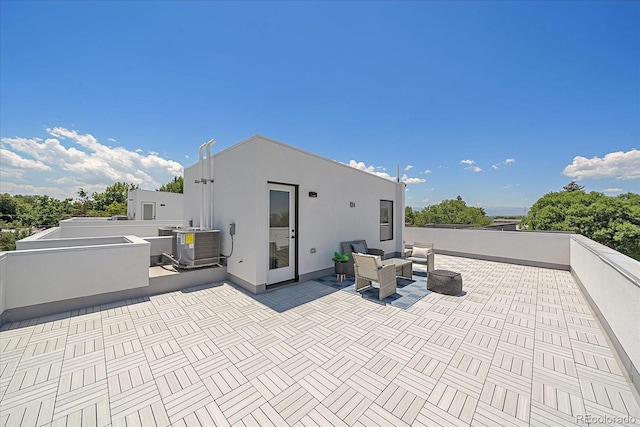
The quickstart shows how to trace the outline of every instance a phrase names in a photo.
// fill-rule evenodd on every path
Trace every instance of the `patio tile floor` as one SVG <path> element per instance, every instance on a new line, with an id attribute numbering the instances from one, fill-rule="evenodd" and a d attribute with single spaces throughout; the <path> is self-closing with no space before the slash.
<path id="1" fill-rule="evenodd" d="M 192 425 L 356 426 L 421 425 L 535 426 L 542 425 L 633 425 L 640 422 L 640 409 L 636 394 L 623 375 L 607 339 L 569 272 L 437 255 L 435 267 L 462 272 L 465 294 L 457 297 L 428 293 L 402 309 L 393 305 L 401 297 L 384 304 L 327 285 L 327 280 L 307 282 L 252 296 L 229 283 L 222 283 L 3 325 L 0 329 L 0 426 L 63 425 L 71 426 Z"/>

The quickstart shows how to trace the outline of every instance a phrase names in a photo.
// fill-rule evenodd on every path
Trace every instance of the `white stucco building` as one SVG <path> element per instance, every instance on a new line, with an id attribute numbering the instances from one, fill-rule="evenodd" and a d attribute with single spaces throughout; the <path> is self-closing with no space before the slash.
<path id="1" fill-rule="evenodd" d="M 183 194 L 159 191 L 137 189 L 129 192 L 127 204 L 127 217 L 131 220 L 181 220 L 183 213 Z"/>
<path id="2" fill-rule="evenodd" d="M 184 219 L 186 224 L 211 227 L 222 231 L 222 253 L 230 256 L 227 262 L 227 270 L 230 280 L 257 294 L 278 283 L 300 281 L 331 273 L 333 268 L 332 254 L 340 249 L 340 242 L 364 238 L 370 247 L 383 249 L 387 257 L 401 254 L 403 246 L 404 204 L 405 183 L 392 181 L 298 149 L 262 136 L 254 136 L 185 169 L 184 186 Z M 229 231 L 231 224 L 235 224 L 233 248 Z"/>

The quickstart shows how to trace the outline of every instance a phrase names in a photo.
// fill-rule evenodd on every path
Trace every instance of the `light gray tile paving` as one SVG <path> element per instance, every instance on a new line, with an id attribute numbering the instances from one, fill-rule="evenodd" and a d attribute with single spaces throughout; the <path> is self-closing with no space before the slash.
<path id="1" fill-rule="evenodd" d="M 505 425 L 571 425 L 579 414 L 640 415 L 638 400 L 624 376 L 602 330 L 569 272 L 437 255 L 436 265 L 462 273 L 466 295 L 459 297 L 430 294 L 406 310 L 377 304 L 313 281 L 253 297 L 227 283 L 104 305 L 0 326 L 0 425 L 263 425 Z"/>

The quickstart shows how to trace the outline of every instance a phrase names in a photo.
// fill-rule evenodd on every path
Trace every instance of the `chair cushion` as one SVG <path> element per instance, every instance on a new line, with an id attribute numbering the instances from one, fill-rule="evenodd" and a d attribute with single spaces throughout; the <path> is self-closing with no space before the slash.
<path id="1" fill-rule="evenodd" d="M 357 243 L 352 243 L 351 245 L 354 252 L 362 254 L 366 254 L 368 252 L 367 251 L 363 242 L 355 242 Z"/>
<path id="2" fill-rule="evenodd" d="M 415 247 L 414 245 L 413 251 L 411 256 L 413 257 L 420 258 L 427 258 L 428 254 L 433 250 L 429 248 L 425 248 Z"/>

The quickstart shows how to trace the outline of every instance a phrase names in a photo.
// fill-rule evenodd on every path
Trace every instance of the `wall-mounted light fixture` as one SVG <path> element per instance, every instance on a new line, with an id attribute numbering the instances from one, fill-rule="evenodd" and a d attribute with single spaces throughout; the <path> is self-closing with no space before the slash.
<path id="1" fill-rule="evenodd" d="M 309 191 L 308 195 L 309 195 L 310 198 L 317 198 L 318 196 L 317 192 L 313 191 Z"/>

